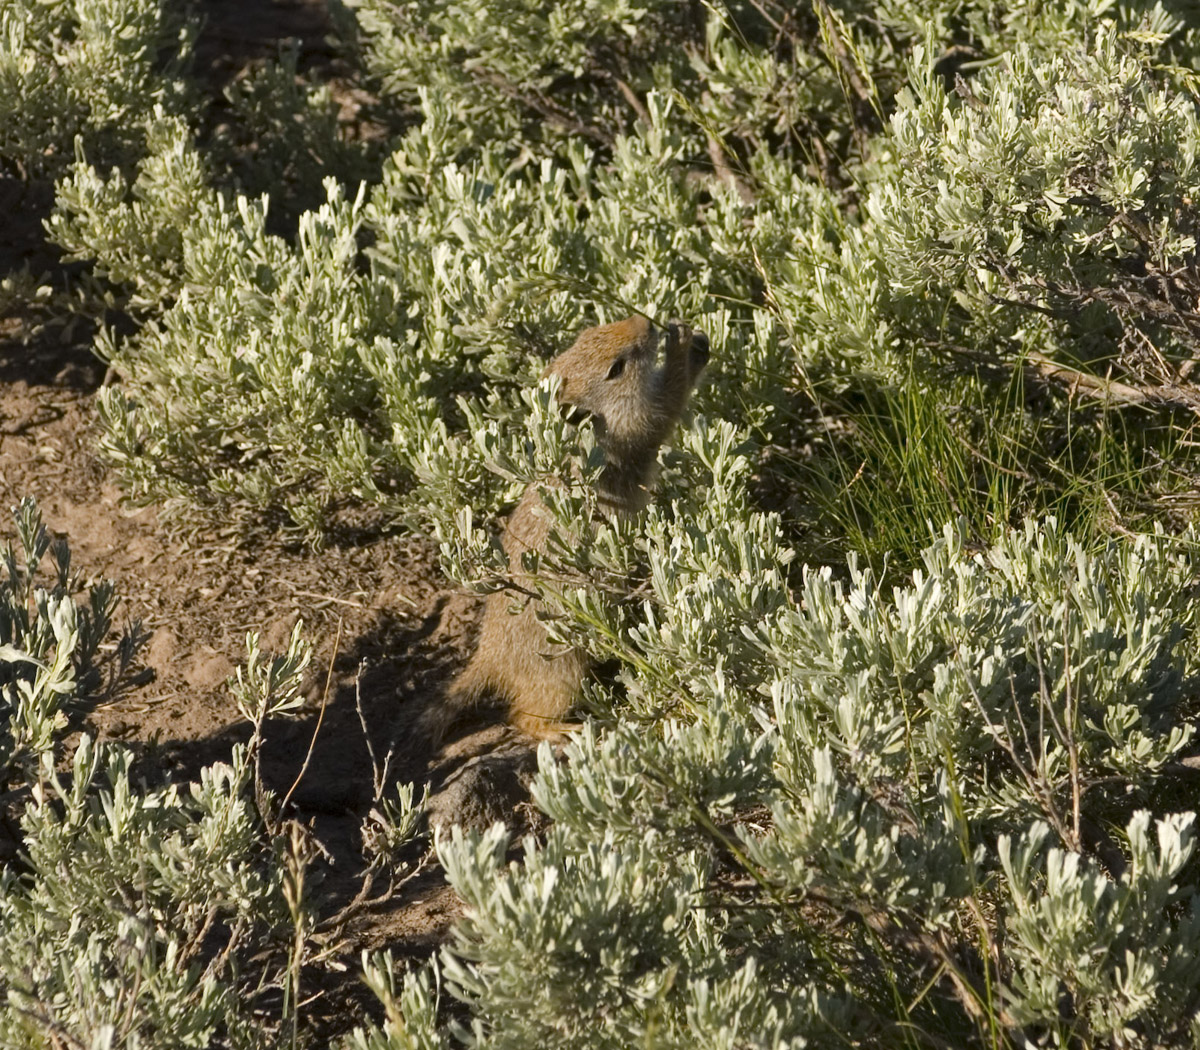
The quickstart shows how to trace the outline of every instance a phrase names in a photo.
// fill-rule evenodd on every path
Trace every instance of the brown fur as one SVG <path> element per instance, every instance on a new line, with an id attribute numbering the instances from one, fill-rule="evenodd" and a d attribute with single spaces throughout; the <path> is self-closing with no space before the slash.
<path id="1" fill-rule="evenodd" d="M 603 508 L 612 513 L 630 515 L 646 505 L 660 447 L 679 418 L 708 357 L 708 338 L 679 322 L 672 322 L 664 335 L 665 349 L 661 367 L 656 367 L 660 334 L 644 317 L 638 316 L 583 331 L 571 348 L 550 363 L 545 374 L 560 377 L 559 402 L 592 417 L 606 463 L 598 487 Z M 451 687 L 448 717 L 462 706 L 490 693 L 509 702 L 509 722 L 536 738 L 555 738 L 574 727 L 561 721 L 579 695 L 590 662 L 584 652 L 551 644 L 537 614 L 541 603 L 527 596 L 501 591 L 488 596 L 478 645 L 470 662 Z M 503 541 L 514 582 L 522 584 L 522 554 L 528 550 L 545 551 L 551 520 L 536 487 L 530 487 L 508 520 Z"/>

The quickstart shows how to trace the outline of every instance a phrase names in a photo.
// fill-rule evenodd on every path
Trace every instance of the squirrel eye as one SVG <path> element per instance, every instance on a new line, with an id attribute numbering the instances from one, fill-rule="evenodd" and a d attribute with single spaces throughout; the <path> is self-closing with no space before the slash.
<path id="1" fill-rule="evenodd" d="M 614 362 L 609 371 L 606 378 L 610 380 L 617 378 L 622 374 L 625 366 L 625 361 L 624 357 L 620 357 Z"/>

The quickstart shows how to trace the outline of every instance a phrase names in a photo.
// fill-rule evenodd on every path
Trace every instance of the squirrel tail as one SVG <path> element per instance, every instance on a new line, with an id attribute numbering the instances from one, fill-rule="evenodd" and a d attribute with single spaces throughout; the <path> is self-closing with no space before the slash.
<path id="1" fill-rule="evenodd" d="M 440 749 L 448 733 L 459 719 L 478 703 L 486 685 L 476 666 L 476 660 L 472 660 L 451 683 L 442 697 L 436 699 L 425 708 L 417 722 L 417 732 L 426 739 L 432 751 Z"/>

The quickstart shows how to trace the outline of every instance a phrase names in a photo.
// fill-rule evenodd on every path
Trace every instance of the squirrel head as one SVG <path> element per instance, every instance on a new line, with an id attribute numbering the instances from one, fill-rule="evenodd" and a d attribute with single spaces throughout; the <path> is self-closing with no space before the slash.
<path id="1" fill-rule="evenodd" d="M 673 355 L 682 349 L 688 357 L 675 365 L 687 373 L 679 378 L 686 384 L 683 395 L 690 391 L 709 358 L 709 341 L 703 333 L 693 331 L 683 322 L 671 321 L 663 333 L 644 317 L 636 315 L 625 320 L 584 330 L 569 349 L 550 363 L 544 374 L 560 377 L 558 399 L 571 417 L 592 416 L 602 448 L 621 459 L 628 445 L 631 452 L 655 451 L 666 427 L 675 420 L 663 418 L 665 412 L 678 415 L 663 403 L 664 382 Z M 665 334 L 668 362 L 663 368 L 656 367 L 660 342 Z M 643 447 L 653 442 L 654 450 Z"/>

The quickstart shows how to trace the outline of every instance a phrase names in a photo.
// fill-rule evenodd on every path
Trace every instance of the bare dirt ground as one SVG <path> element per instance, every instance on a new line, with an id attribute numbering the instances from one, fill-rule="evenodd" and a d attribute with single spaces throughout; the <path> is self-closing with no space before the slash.
<path id="1" fill-rule="evenodd" d="M 454 589 L 438 572 L 431 547 L 419 539 L 388 538 L 316 552 L 288 548 L 282 541 L 229 539 L 194 523 L 163 522 L 154 508 L 136 509 L 125 503 L 118 481 L 95 456 L 93 401 L 102 383 L 115 380 L 91 353 L 88 332 L 60 342 L 53 331 L 29 340 L 30 318 L 0 316 L 0 545 L 14 534 L 7 510 L 27 495 L 36 498 L 49 530 L 68 539 L 74 568 L 86 579 L 110 578 L 122 597 L 118 615 L 146 634 L 132 683 L 78 726 L 68 746 L 83 732 L 133 748 L 145 779 L 186 781 L 250 736 L 226 683 L 246 654 L 246 633 L 259 632 L 263 649 L 281 652 L 297 620 L 315 649 L 300 713 L 268 724 L 262 755 L 263 780 L 281 798 L 291 792 L 286 814 L 310 829 L 322 852 L 317 902 L 321 916 L 338 914 L 362 888 L 363 855 L 360 828 L 375 799 L 378 769 L 387 757 L 386 791 L 405 781 L 439 790 L 449 781 L 452 810 L 483 783 L 482 816 L 504 815 L 517 831 L 531 826 L 519 783 L 534 765 L 532 744 L 504 726 L 486 723 L 485 712 L 436 753 L 416 725 L 423 710 L 437 702 L 468 654 L 481 602 Z M 415 879 L 353 912 L 335 954 L 342 964 L 312 974 L 314 999 L 304 1010 L 315 1045 L 346 1031 L 371 1008 L 357 975 L 360 950 L 387 947 L 400 957 L 424 958 L 444 940 L 462 905 L 428 856 Z M 214 2 L 208 5 L 196 63 L 217 82 L 276 50 L 284 37 L 296 39 L 307 64 L 327 63 L 325 4 L 320 0 Z M 23 266 L 56 278 L 66 273 L 40 227 L 53 202 L 53 187 L 0 178 L 0 275 Z M 464 775 L 495 754 L 505 755 L 498 789 Z"/>

